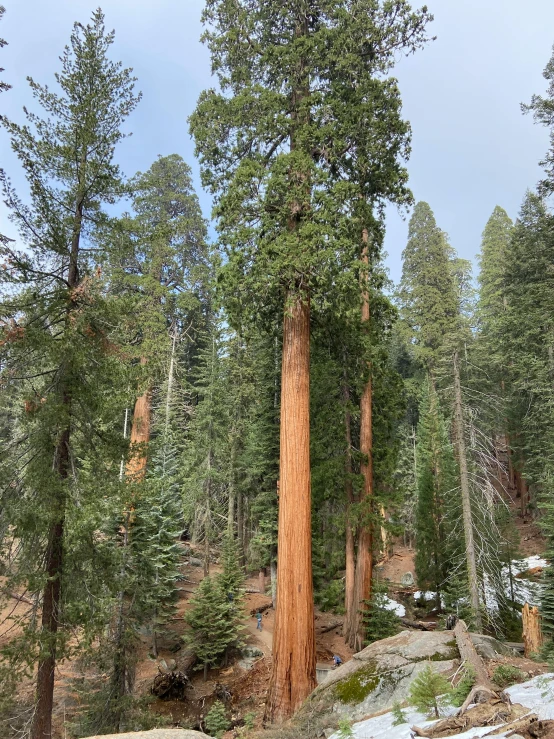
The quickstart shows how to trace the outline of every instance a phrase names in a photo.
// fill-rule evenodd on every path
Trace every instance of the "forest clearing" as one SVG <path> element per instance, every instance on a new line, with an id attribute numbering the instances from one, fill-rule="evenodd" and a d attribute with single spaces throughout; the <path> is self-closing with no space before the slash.
<path id="1" fill-rule="evenodd" d="M 493 198 L 473 252 L 452 243 L 430 204 L 411 189 L 410 157 L 418 142 L 405 112 L 397 70 L 416 64 L 435 44 L 433 8 L 399 0 L 193 0 L 203 31 L 197 32 L 212 71 L 186 112 L 194 154 L 168 153 L 146 161 L 130 137 L 135 120 L 154 111 L 132 67 L 158 58 L 121 44 L 101 7 L 78 19 L 41 79 L 28 75 L 24 53 L 9 70 L 11 43 L 19 44 L 20 7 L 0 7 L 1 38 L 0 101 L 25 100 L 1 115 L 0 221 L 0 739 L 83 739 L 118 736 L 139 739 L 398 739 L 493 736 L 533 739 L 554 738 L 554 341 L 554 53 L 544 69 L 542 88 L 510 103 L 548 136 L 540 181 L 515 182 L 522 205 L 515 218 Z M 392 207 L 407 223 L 406 239 L 395 246 L 400 275 L 392 280 L 385 248 Z M 121 158 L 126 151 L 136 171 L 126 177 Z M 149 130 L 149 139 L 162 141 L 161 127 Z"/>

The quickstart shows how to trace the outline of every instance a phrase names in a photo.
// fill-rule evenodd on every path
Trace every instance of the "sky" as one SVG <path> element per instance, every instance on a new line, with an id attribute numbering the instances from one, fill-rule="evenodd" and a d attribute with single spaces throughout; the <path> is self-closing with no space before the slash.
<path id="1" fill-rule="evenodd" d="M 498 203 L 515 219 L 526 190 L 534 188 L 542 173 L 538 163 L 548 149 L 548 131 L 534 124 L 531 115 L 523 116 L 519 105 L 547 88 L 542 75 L 554 42 L 554 1 L 547 0 L 428 0 L 428 7 L 436 18 L 430 29 L 437 39 L 415 55 L 400 59 L 394 73 L 399 80 L 405 118 L 412 123 L 412 155 L 407 165 L 414 198 L 429 202 L 440 227 L 448 233 L 452 245 L 461 257 L 475 260 L 486 221 Z M 187 122 L 202 89 L 213 85 L 208 50 L 200 44 L 202 0 L 103 0 L 107 28 L 117 30 L 113 56 L 133 68 L 144 97 L 126 127 L 134 134 L 120 146 L 116 157 L 126 175 L 147 170 L 158 155 L 180 154 L 192 167 L 204 215 L 209 219 L 212 200 L 202 189 Z M 87 0 L 1 0 L 7 11 L 0 25 L 0 35 L 10 44 L 0 51 L 0 65 L 6 69 L 1 78 L 13 87 L 0 96 L 0 114 L 23 123 L 23 105 L 36 109 L 25 77 L 54 86 L 54 75 L 74 21 L 86 22 L 96 3 Z M 397 282 L 401 274 L 401 254 L 407 239 L 408 222 L 392 207 L 388 208 L 385 246 L 391 278 Z M 0 131 L 0 163 L 24 197 L 25 180 L 10 147 L 6 131 Z M 0 232 L 15 237 L 13 226 L 6 222 L 6 209 L 0 205 Z"/>

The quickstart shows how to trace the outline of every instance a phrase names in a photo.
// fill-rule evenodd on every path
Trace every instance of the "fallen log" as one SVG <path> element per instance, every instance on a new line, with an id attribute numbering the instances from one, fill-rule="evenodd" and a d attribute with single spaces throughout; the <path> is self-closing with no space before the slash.
<path id="1" fill-rule="evenodd" d="M 269 602 L 258 607 L 251 609 L 250 614 L 251 616 L 255 616 L 257 612 L 263 613 L 268 610 L 273 606 L 272 602 Z M 256 590 L 255 593 L 259 594 Z"/>
<path id="2" fill-rule="evenodd" d="M 498 687 L 492 683 L 489 677 L 488 672 L 483 661 L 476 651 L 468 631 L 467 626 L 463 620 L 459 620 L 454 629 L 454 633 L 462 661 L 471 667 L 475 675 L 475 684 L 463 704 L 459 710 L 458 715 L 464 714 L 472 703 L 483 703 L 500 697 Z"/>
<path id="3" fill-rule="evenodd" d="M 177 667 L 180 672 L 187 674 L 197 662 L 197 655 L 191 648 L 187 648 L 183 650 L 182 649 L 177 660 Z"/>
<path id="4" fill-rule="evenodd" d="M 331 624 L 321 628 L 317 630 L 319 635 L 327 633 L 335 629 L 343 626 L 343 622 L 342 621 L 338 621 Z"/>
<path id="5" fill-rule="evenodd" d="M 530 731 L 538 721 L 538 715 L 531 713 L 523 717 L 502 726 L 498 727 L 485 735 L 486 736 L 490 736 L 507 733 L 508 735 L 516 733 L 518 734 Z M 532 730 L 531 735 L 535 734 Z"/>
<path id="6" fill-rule="evenodd" d="M 437 622 L 430 622 L 414 621 L 404 618 L 400 618 L 401 623 L 405 626 L 415 629 L 426 631 L 434 631 L 437 626 Z"/>
<path id="7" fill-rule="evenodd" d="M 506 723 L 511 721 L 515 725 L 523 716 L 527 714 L 529 710 L 518 704 L 510 705 L 499 699 L 493 699 L 487 703 L 478 705 L 461 715 L 452 716 L 441 720 L 429 727 L 423 729 L 417 726 L 411 727 L 412 732 L 418 736 L 426 737 L 428 739 L 441 739 L 468 731 L 474 727 L 487 726 L 499 726 L 498 731 L 504 732 Z"/>

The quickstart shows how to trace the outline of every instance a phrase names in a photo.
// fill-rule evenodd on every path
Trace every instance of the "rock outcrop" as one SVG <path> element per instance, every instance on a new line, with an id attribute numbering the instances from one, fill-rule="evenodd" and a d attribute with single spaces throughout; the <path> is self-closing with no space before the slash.
<path id="1" fill-rule="evenodd" d="M 328 676 L 314 691 L 299 712 L 299 716 L 310 714 L 321 720 L 326 715 L 333 716 L 332 725 L 344 716 L 351 721 L 357 721 L 372 714 L 391 709 L 396 702 L 402 703 L 407 698 L 412 681 L 430 660 L 437 672 L 448 675 L 454 672 L 458 664 L 459 654 L 453 631 L 422 632 L 418 631 L 404 631 L 394 636 L 371 644 L 337 669 L 330 672 Z M 483 657 L 488 658 L 505 653 L 506 647 L 493 638 L 480 635 L 472 635 L 476 649 Z"/>

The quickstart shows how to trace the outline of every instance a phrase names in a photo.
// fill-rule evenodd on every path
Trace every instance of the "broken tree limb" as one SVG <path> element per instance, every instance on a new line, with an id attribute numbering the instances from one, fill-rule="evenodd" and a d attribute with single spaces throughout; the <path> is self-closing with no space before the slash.
<path id="1" fill-rule="evenodd" d="M 499 734 L 511 734 L 515 733 L 520 734 L 526 732 L 538 722 L 538 716 L 534 713 L 528 713 L 528 714 L 516 720 L 502 726 L 500 726 L 487 733 L 485 736 L 491 736 Z"/>
<path id="2" fill-rule="evenodd" d="M 497 727 L 497 731 L 504 733 L 508 727 L 516 726 L 523 720 L 530 717 L 528 710 L 519 704 L 510 705 L 497 698 L 486 703 L 477 705 L 462 715 L 452 716 L 441 720 L 426 728 L 411 727 L 412 732 L 419 736 L 423 736 L 429 739 L 439 739 L 463 733 L 477 727 L 491 726 L 490 734 L 495 733 L 493 727 Z"/>
<path id="3" fill-rule="evenodd" d="M 18 594 L 14 592 L 8 591 L 6 591 L 8 596 L 20 602 L 22 602 L 31 605 L 35 605 L 33 601 L 23 595 Z"/>

